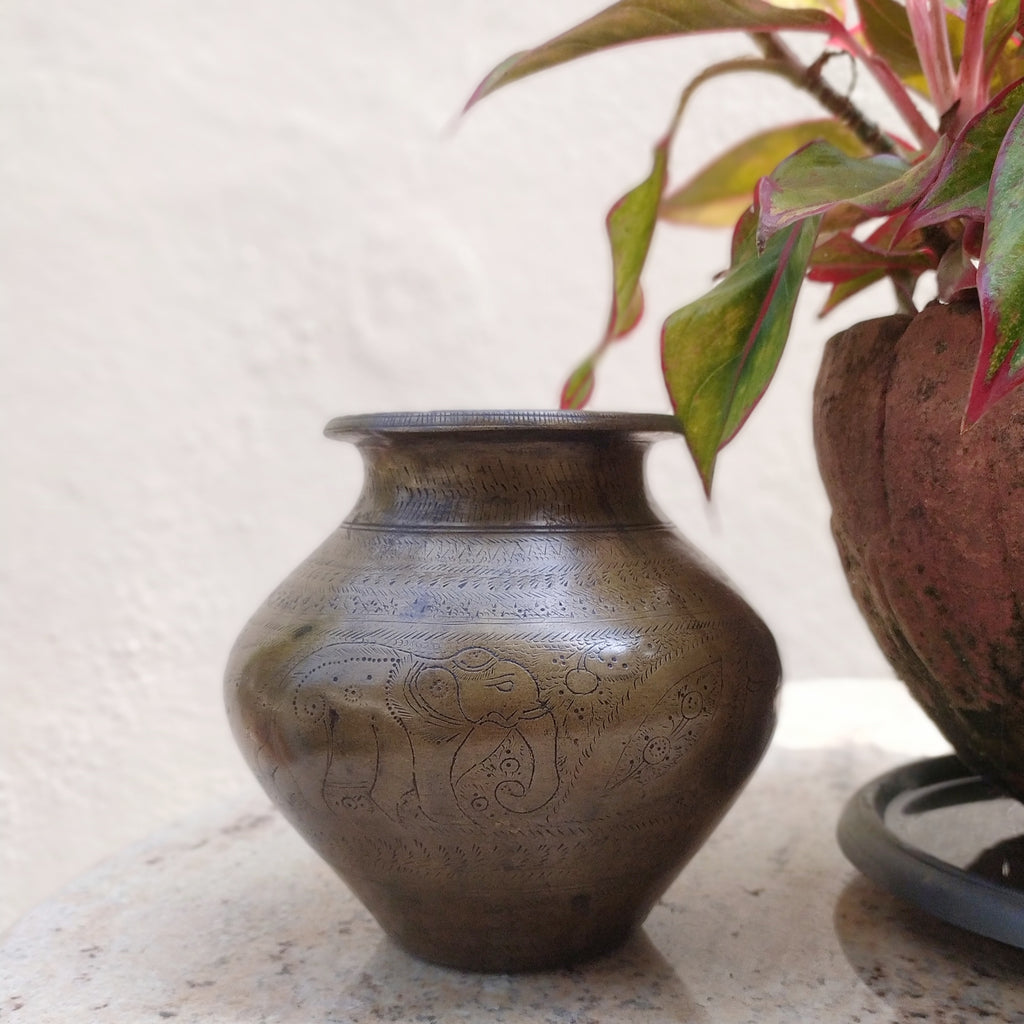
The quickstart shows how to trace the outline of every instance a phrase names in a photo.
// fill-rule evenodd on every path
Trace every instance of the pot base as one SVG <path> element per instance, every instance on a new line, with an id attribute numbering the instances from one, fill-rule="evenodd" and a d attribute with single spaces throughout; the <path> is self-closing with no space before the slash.
<path id="1" fill-rule="evenodd" d="M 571 967 L 606 954 L 621 946 L 640 926 L 647 913 L 638 914 L 635 907 L 608 909 L 609 899 L 594 900 L 584 893 L 569 897 L 539 894 L 533 899 L 521 894 L 514 904 L 504 898 L 471 897 L 454 905 L 431 894 L 427 901 L 402 902 L 389 893 L 396 912 L 377 916 L 385 931 L 409 953 L 429 962 L 464 971 L 490 973 L 514 973 Z"/>

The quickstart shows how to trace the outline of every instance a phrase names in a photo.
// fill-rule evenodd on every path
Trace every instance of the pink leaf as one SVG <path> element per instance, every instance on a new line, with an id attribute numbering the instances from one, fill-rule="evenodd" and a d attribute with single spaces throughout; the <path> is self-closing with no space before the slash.
<path id="1" fill-rule="evenodd" d="M 987 225 L 978 270 L 978 285 L 982 308 L 983 332 L 980 352 L 965 417 L 965 427 L 974 423 L 1001 398 L 1024 382 L 1024 257 L 1024 187 L 1024 112 L 1023 108 L 1011 124 L 996 159 L 987 214 Z"/>

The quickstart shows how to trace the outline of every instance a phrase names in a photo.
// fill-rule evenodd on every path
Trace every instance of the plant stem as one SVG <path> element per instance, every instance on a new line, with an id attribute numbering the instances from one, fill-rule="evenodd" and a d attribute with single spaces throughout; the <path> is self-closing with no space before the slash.
<path id="1" fill-rule="evenodd" d="M 821 72 L 824 62 L 823 58 L 809 66 L 803 64 L 792 50 L 771 33 L 751 33 L 752 39 L 767 59 L 777 62 L 786 69 L 783 74 L 792 84 L 813 96 L 827 111 L 847 125 L 864 144 L 875 153 L 895 153 L 895 146 L 876 124 L 869 120 L 851 100 L 835 91 L 823 78 Z"/>
<path id="2" fill-rule="evenodd" d="M 939 0 L 907 0 L 906 9 L 914 41 L 928 85 L 933 104 L 941 116 L 953 106 L 957 97 L 955 82 L 956 75 L 953 65 L 946 22 L 945 5 Z M 982 0 L 983 7 L 987 5 L 987 0 Z"/>
<path id="3" fill-rule="evenodd" d="M 983 108 L 987 96 L 988 86 L 985 64 L 985 32 L 988 6 L 985 0 L 968 0 L 965 22 L 963 51 L 956 84 L 956 95 L 960 102 L 956 113 L 958 125 L 962 126 Z"/>
<path id="4" fill-rule="evenodd" d="M 912 316 L 917 314 L 918 310 L 913 300 L 914 280 L 910 275 L 902 274 L 897 272 L 890 275 L 890 279 L 896 295 L 898 313 Z"/>

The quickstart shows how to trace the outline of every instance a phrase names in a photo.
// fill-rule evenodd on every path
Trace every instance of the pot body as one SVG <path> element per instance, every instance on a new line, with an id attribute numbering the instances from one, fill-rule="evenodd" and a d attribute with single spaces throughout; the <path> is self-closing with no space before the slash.
<path id="1" fill-rule="evenodd" d="M 833 531 L 854 597 L 887 658 L 919 703 L 970 767 L 996 781 L 1019 798 L 1024 798 L 1024 391 L 1016 389 L 965 432 L 961 426 L 981 337 L 981 315 L 976 302 L 929 306 L 916 317 L 892 317 L 857 325 L 828 343 L 815 393 L 815 437 L 820 469 L 833 508 Z"/>
<path id="2" fill-rule="evenodd" d="M 367 469 L 363 491 L 346 522 L 264 603 L 236 642 L 225 678 L 229 717 L 240 748 L 263 786 L 303 836 L 343 878 L 391 936 L 420 957 L 465 969 L 512 971 L 572 963 L 607 950 L 628 936 L 719 820 L 761 757 L 772 733 L 779 664 L 773 638 L 754 613 L 650 507 L 643 486 L 643 456 L 652 439 L 676 428 L 670 417 L 556 413 L 434 413 L 354 417 L 333 421 L 327 434 L 356 442 Z"/>

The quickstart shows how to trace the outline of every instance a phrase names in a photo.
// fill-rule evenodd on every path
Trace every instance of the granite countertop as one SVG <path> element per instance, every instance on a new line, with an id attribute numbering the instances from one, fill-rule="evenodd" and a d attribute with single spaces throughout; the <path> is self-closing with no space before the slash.
<path id="1" fill-rule="evenodd" d="M 893 765 L 946 750 L 923 716 L 894 682 L 787 683 L 779 732 L 762 766 L 727 817 L 648 918 L 645 928 L 621 951 L 580 968 L 521 976 L 463 974 L 416 961 L 390 942 L 343 885 L 259 794 L 210 807 L 118 854 L 34 909 L 0 940 L 0 1021 L 22 1024 L 65 1024 L 69 1021 L 282 1024 L 424 1024 L 465 1021 L 504 1024 L 681 1024 L 750 1024 L 938 1021 L 944 1024 L 1024 1024 L 1024 953 L 935 920 L 871 884 L 844 860 L 833 838 L 838 813 L 855 788 Z"/>

